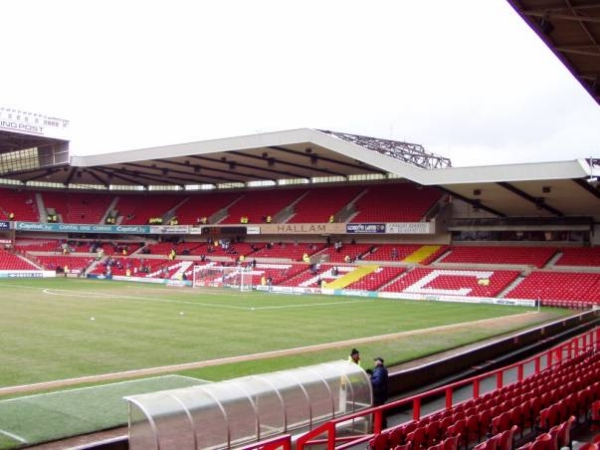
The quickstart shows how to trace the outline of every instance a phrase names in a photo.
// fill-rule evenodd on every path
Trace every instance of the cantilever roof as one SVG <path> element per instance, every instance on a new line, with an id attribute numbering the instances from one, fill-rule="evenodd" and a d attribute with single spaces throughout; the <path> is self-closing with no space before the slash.
<path id="1" fill-rule="evenodd" d="M 310 180 L 321 177 L 338 177 L 347 178 L 353 175 L 378 175 L 382 178 L 398 178 L 419 184 L 437 186 L 449 193 L 497 216 L 516 217 L 526 216 L 549 217 L 600 216 L 600 192 L 588 182 L 591 172 L 588 160 L 455 168 L 450 167 L 447 159 L 429 154 L 416 144 L 396 143 L 387 140 L 309 129 L 297 129 L 285 131 L 219 139 L 90 156 L 73 157 L 70 165 L 62 165 L 41 169 L 31 169 L 12 174 L 13 178 L 25 181 L 38 180 L 64 183 L 118 185 L 190 185 L 252 182 L 265 180 L 302 179 Z M 406 147 L 404 153 L 399 155 L 393 150 Z M 600 170 L 600 161 L 596 160 L 596 170 Z"/>
<path id="2" fill-rule="evenodd" d="M 572 161 L 459 168 L 452 168 L 449 159 L 427 153 L 420 145 L 312 129 L 292 130 L 165 146 L 83 157 L 72 157 L 71 164 L 54 163 L 42 168 L 18 168 L 8 172 L 2 168 L 1 177 L 24 182 L 43 181 L 65 184 L 104 185 L 181 186 L 207 184 L 246 183 L 269 180 L 276 182 L 285 179 L 311 179 L 323 177 L 347 178 L 354 175 L 378 175 L 386 178 L 388 174 L 424 185 L 434 185 L 494 215 L 511 217 L 524 216 L 593 216 L 600 221 L 600 194 L 596 186 L 588 182 L 591 175 L 600 176 L 600 161 Z M 596 101 L 600 104 L 600 0 L 507 0 L 558 57 Z M 37 138 L 0 132 L 0 154 L 55 143 Z"/>
<path id="3" fill-rule="evenodd" d="M 291 130 L 149 148 L 95 156 L 73 157 L 71 163 L 72 169 L 82 174 L 79 178 L 92 177 L 111 184 L 170 184 L 174 185 L 240 183 L 269 180 L 276 182 L 283 179 L 311 179 L 315 177 L 347 177 L 351 175 L 386 174 L 385 155 L 358 145 L 351 144 L 326 132 L 310 129 Z"/>
<path id="4" fill-rule="evenodd" d="M 508 0 L 513 7 L 563 63 L 589 94 L 600 104 L 600 1 L 596 0 Z"/>

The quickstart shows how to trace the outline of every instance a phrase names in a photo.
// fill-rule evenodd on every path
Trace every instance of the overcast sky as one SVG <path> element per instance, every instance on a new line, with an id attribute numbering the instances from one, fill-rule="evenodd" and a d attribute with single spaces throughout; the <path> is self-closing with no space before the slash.
<path id="1" fill-rule="evenodd" d="M 451 158 L 454 166 L 568 160 L 600 155 L 600 108 L 505 0 L 391 0 L 387 1 L 321 0 L 184 0 L 8 1 L 2 3 L 0 105 L 70 119 L 71 153 L 83 155 L 305 127 L 327 129 L 423 144 L 426 150 Z"/>

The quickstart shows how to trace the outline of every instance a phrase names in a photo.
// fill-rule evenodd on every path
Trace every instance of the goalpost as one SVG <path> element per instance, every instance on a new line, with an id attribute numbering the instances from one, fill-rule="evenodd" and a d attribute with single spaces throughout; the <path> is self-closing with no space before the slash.
<path id="1" fill-rule="evenodd" d="M 236 289 L 243 291 L 250 291 L 254 287 L 253 278 L 256 274 L 251 267 L 231 266 L 221 266 L 208 264 L 206 265 L 197 265 L 193 267 L 192 287 L 222 287 Z"/>

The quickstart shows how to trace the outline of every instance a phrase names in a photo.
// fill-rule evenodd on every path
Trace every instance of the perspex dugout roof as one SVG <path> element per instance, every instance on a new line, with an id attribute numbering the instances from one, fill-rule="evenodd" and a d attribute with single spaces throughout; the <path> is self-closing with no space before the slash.
<path id="1" fill-rule="evenodd" d="M 284 433 L 306 431 L 328 420 L 371 407 L 372 395 L 370 380 L 365 371 L 357 365 L 345 360 L 241 378 L 191 387 L 125 397 L 129 404 L 129 448 L 133 450 L 204 449 L 230 448 L 258 441 Z"/>

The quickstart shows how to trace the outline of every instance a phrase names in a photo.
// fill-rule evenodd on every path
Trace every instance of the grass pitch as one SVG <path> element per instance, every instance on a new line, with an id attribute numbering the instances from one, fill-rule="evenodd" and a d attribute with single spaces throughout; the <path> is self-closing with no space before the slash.
<path id="1" fill-rule="evenodd" d="M 209 289 L 171 288 L 160 285 L 72 279 L 0 280 L 0 337 L 3 349 L 0 355 L 0 388 L 12 386 L 179 364 L 336 342 L 340 342 L 339 347 L 291 356 L 188 371 L 184 374 L 214 380 L 345 358 L 356 339 L 524 313 L 527 308 L 487 305 L 371 299 L 352 297 L 275 295 L 266 293 Z M 416 337 L 407 343 L 384 339 L 359 346 L 367 366 L 375 355 L 383 355 L 391 364 L 478 340 L 517 328 L 517 324 L 499 329 L 487 326 L 454 332 L 438 332 Z"/>
<path id="2" fill-rule="evenodd" d="M 168 288 L 164 286 L 77 279 L 29 279 L 25 280 L 0 280 L 0 337 L 2 344 L 0 355 L 0 395 L 15 386 L 169 366 L 165 372 L 184 374 L 186 384 L 200 378 L 214 381 L 346 358 L 352 346 L 360 348 L 366 369 L 374 356 L 382 355 L 390 365 L 456 347 L 564 315 L 569 312 L 552 309 L 549 314 L 529 314 L 526 323 L 518 319 L 529 309 L 521 307 L 322 296 L 298 296 L 211 289 Z M 66 389 L 60 392 L 9 399 L 15 393 L 0 398 L 0 449 L 8 449 L 126 424 L 126 406 L 121 398 L 146 388 L 152 380 L 129 383 L 113 383 L 88 389 Z M 247 361 L 223 363 L 217 359 L 238 357 L 250 355 Z M 203 367 L 183 370 L 174 366 L 192 363 Z M 272 351 L 285 351 L 285 355 L 261 355 Z M 509 317 L 509 320 L 490 322 L 484 319 Z M 157 378 L 160 389 L 168 388 L 162 378 Z M 394 333 L 413 332 L 400 337 Z M 462 324 L 451 328 L 434 328 Z"/>

